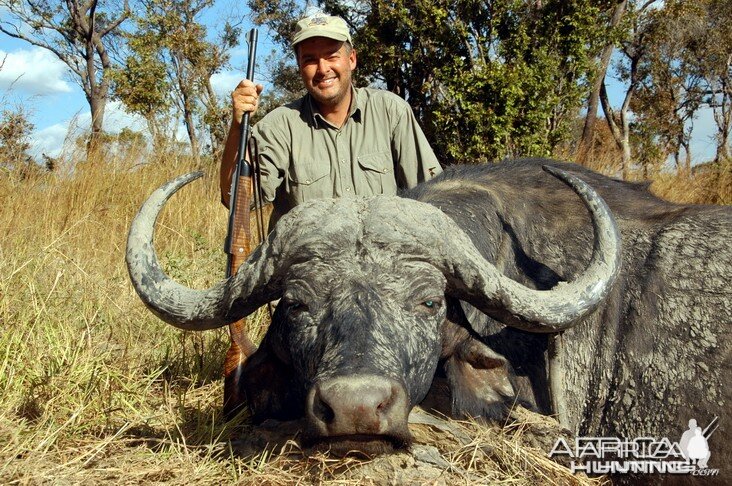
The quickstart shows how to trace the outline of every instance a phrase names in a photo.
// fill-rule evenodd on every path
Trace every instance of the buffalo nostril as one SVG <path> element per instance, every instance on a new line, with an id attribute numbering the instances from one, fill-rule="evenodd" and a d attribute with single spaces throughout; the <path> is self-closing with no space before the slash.
<path id="1" fill-rule="evenodd" d="M 395 387 L 391 387 L 390 391 L 381 402 L 377 405 L 376 410 L 377 414 L 382 415 L 387 414 L 394 403 L 395 399 L 398 395 L 398 391 Z"/>
<path id="2" fill-rule="evenodd" d="M 333 409 L 322 396 L 319 387 L 316 391 L 312 406 L 312 412 L 315 417 L 326 424 L 331 423 L 335 417 L 335 413 Z"/>

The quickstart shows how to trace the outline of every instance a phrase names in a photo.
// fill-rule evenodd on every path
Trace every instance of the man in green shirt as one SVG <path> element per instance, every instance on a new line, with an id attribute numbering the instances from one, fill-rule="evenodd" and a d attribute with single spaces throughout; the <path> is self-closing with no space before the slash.
<path id="1" fill-rule="evenodd" d="M 410 188 L 437 175 L 442 169 L 415 118 L 410 106 L 401 98 L 389 91 L 353 87 L 351 76 L 357 62 L 347 24 L 340 18 L 319 13 L 299 20 L 292 43 L 301 76 L 308 93 L 302 98 L 272 111 L 256 124 L 252 132 L 252 142 L 256 148 L 265 200 L 275 205 L 270 227 L 285 213 L 302 202 L 319 198 L 366 196 L 381 194 L 394 195 L 398 188 Z M 222 201 L 228 206 L 230 186 L 240 137 L 240 122 L 243 112 L 255 112 L 262 87 L 244 79 L 232 94 L 233 118 L 222 159 L 221 180 Z"/>

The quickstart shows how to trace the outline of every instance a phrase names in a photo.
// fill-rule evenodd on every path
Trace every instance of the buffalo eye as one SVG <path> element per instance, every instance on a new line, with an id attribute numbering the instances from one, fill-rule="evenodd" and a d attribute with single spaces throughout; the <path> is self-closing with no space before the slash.
<path id="1" fill-rule="evenodd" d="M 429 315 L 436 315 L 440 309 L 442 305 L 442 300 L 437 298 L 432 298 L 422 301 L 417 307 L 416 311 Z"/>
<path id="2" fill-rule="evenodd" d="M 292 315 L 298 315 L 308 311 L 309 309 L 307 305 L 303 302 L 298 300 L 292 299 L 283 299 L 287 309 L 288 313 Z"/>

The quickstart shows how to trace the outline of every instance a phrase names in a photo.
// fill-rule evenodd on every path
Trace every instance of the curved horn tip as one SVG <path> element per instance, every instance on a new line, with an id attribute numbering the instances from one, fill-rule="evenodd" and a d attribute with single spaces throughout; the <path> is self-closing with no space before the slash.
<path id="1" fill-rule="evenodd" d="M 196 171 L 190 172 L 179 176 L 170 181 L 170 183 L 175 184 L 180 184 L 185 185 L 191 182 L 204 176 L 204 173 L 201 169 Z"/>
<path id="2" fill-rule="evenodd" d="M 571 177 L 575 177 L 566 171 L 550 165 L 544 164 L 541 166 L 544 171 L 561 180 L 565 180 Z"/>
<path id="3" fill-rule="evenodd" d="M 547 165 L 542 165 L 542 169 L 554 176 L 574 190 L 589 210 L 595 235 L 591 260 L 583 272 L 571 281 L 565 282 L 553 289 L 542 291 L 533 290 L 503 276 L 493 266 L 477 279 L 483 286 L 476 301 L 467 300 L 487 314 L 513 327 L 530 332 L 557 332 L 572 326 L 598 307 L 611 290 L 618 275 L 622 258 L 620 233 L 610 210 L 606 203 L 592 187 L 580 178 L 567 171 Z M 503 283 L 487 285 L 492 279 L 497 279 Z M 474 260 L 479 262 L 483 261 L 482 256 Z M 539 307 L 531 302 L 542 302 Z"/>
<path id="4" fill-rule="evenodd" d="M 129 275 L 135 290 L 147 307 L 163 320 L 177 327 L 192 330 L 203 330 L 221 326 L 226 323 L 225 310 L 221 304 L 225 291 L 225 286 L 218 284 L 206 290 L 193 290 L 177 283 L 165 274 L 159 262 L 154 248 L 153 237 L 157 218 L 166 201 L 182 187 L 204 175 L 204 171 L 195 171 L 177 177 L 165 183 L 150 195 L 131 222 L 127 241 L 126 260 Z"/>

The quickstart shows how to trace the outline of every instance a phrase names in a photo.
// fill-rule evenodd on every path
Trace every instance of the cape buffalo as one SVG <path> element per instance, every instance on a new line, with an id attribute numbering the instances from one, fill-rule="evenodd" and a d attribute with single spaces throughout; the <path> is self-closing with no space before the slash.
<path id="1" fill-rule="evenodd" d="M 183 329 L 204 330 L 231 323 L 271 300 L 282 298 L 260 348 L 246 363 L 246 395 L 255 420 L 306 416 L 305 440 L 343 450 L 379 451 L 408 444 L 407 414 L 426 395 L 436 373 L 448 378 L 454 414 L 499 418 L 516 402 L 546 414 L 554 414 L 577 435 L 631 438 L 642 436 L 665 437 L 676 442 L 691 418 L 707 422 L 719 414 L 720 427 L 710 440 L 711 468 L 730 460 L 730 325 L 732 281 L 732 214 L 728 208 L 675 205 L 653 197 L 645 186 L 614 180 L 574 165 L 541 159 L 512 161 L 487 166 L 451 167 L 438 177 L 398 196 L 314 201 L 297 207 L 282 219 L 236 275 L 206 290 L 190 290 L 170 280 L 161 270 L 152 244 L 154 220 L 167 199 L 196 176 L 181 177 L 156 191 L 143 206 L 129 233 L 127 260 L 133 284 L 145 303 L 162 319 Z"/>

